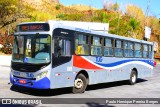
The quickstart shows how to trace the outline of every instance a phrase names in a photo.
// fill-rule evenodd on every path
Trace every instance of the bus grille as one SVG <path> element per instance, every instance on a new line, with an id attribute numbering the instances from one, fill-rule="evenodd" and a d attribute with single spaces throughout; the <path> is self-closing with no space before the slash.
<path id="1" fill-rule="evenodd" d="M 21 63 L 14 63 L 12 62 L 11 66 L 13 70 L 15 70 L 23 72 L 35 72 L 45 67 L 47 65 L 45 64 L 40 64 L 36 65 Z"/>

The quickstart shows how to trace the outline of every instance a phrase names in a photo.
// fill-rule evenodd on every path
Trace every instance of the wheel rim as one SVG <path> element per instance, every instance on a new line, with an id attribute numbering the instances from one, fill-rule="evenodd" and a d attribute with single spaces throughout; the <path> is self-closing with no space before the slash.
<path id="1" fill-rule="evenodd" d="M 135 83 L 136 81 L 136 74 L 133 74 L 132 77 L 132 82 Z"/>
<path id="2" fill-rule="evenodd" d="M 80 89 L 83 87 L 83 83 L 82 79 L 77 78 L 74 83 L 75 87 L 75 88 Z"/>

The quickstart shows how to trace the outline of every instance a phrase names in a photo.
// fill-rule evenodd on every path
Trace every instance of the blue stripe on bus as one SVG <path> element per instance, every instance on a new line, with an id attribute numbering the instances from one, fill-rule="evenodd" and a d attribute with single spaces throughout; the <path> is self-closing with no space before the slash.
<path id="1" fill-rule="evenodd" d="M 49 89 L 50 87 L 50 80 L 46 77 L 43 78 L 37 81 L 33 80 L 26 79 L 15 77 L 14 77 L 10 75 L 10 82 L 14 85 L 18 86 L 22 86 L 30 88 L 41 89 Z M 19 83 L 20 78 L 21 79 L 26 80 L 27 83 L 25 84 L 23 84 Z M 29 84 L 28 85 L 29 82 L 33 82 L 33 85 Z"/>
<path id="2" fill-rule="evenodd" d="M 50 87 L 50 80 L 46 77 L 44 77 L 44 78 L 40 80 L 35 82 L 33 86 L 33 88 L 42 89 L 49 89 Z"/>
<path id="3" fill-rule="evenodd" d="M 136 61 L 140 61 L 148 64 L 152 66 L 154 65 L 152 60 L 123 60 L 121 61 L 120 61 L 112 63 L 105 64 L 103 63 L 95 63 L 97 64 L 104 67 L 112 67 L 116 66 L 129 62 Z"/>

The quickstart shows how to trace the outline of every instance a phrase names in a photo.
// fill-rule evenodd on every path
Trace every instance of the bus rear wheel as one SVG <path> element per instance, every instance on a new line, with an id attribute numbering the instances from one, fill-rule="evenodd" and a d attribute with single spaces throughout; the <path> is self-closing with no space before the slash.
<path id="1" fill-rule="evenodd" d="M 136 83 L 137 79 L 137 72 L 134 70 L 132 70 L 130 77 L 130 84 L 133 85 Z"/>
<path id="2" fill-rule="evenodd" d="M 85 92 L 87 85 L 87 79 L 85 75 L 81 74 L 79 74 L 76 78 L 74 82 L 74 86 L 72 90 L 73 93 L 81 93 Z"/>

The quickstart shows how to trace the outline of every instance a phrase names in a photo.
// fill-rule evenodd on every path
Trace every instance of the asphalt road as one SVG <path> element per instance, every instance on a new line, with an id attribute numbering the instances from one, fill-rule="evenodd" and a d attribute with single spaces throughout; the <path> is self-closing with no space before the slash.
<path id="1" fill-rule="evenodd" d="M 34 90 L 23 88 L 19 88 L 15 87 L 10 84 L 8 84 L 9 82 L 10 62 L 10 56 L 0 56 L 0 98 L 156 98 L 160 98 L 160 65 L 157 65 L 154 69 L 154 73 L 152 77 L 144 78 L 146 79 L 138 79 L 138 80 L 137 84 L 133 85 L 129 85 L 127 81 L 116 82 L 100 84 L 96 85 L 88 86 L 86 92 L 82 94 L 73 94 L 70 89 L 71 88 L 66 88 L 51 90 Z M 46 106 L 53 106 L 58 107 L 56 106 L 71 107 L 109 107 L 117 107 L 121 106 L 122 107 L 126 107 L 130 106 L 133 107 L 137 106 L 141 107 L 160 106 L 160 105 L 139 104 L 135 105 L 131 104 L 127 105 L 128 104 L 101 104 L 99 103 L 95 100 L 91 102 L 87 102 L 87 101 L 83 104 L 60 104 L 50 105 L 52 104 L 46 105 L 14 105 L 19 107 L 24 106 L 22 107 Z M 0 105 L 0 106 L 4 106 L 5 105 Z"/>

